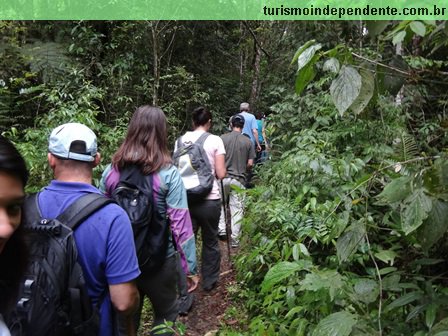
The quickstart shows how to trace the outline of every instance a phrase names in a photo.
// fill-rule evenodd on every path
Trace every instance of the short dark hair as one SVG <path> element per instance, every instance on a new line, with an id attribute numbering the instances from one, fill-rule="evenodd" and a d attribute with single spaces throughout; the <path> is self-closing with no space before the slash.
<path id="1" fill-rule="evenodd" d="M 245 119 L 242 115 L 238 114 L 236 115 L 234 115 L 231 119 L 231 123 L 232 127 L 244 128 Z"/>
<path id="2" fill-rule="evenodd" d="M 202 106 L 200 106 L 193 110 L 192 115 L 192 119 L 194 127 L 197 127 L 205 125 L 209 120 L 212 120 L 212 116 L 210 112 L 206 107 Z"/>
<path id="3" fill-rule="evenodd" d="M 0 170 L 9 174 L 21 180 L 24 188 L 29 178 L 29 173 L 25 161 L 14 145 L 7 139 L 4 136 L 0 135 Z"/>

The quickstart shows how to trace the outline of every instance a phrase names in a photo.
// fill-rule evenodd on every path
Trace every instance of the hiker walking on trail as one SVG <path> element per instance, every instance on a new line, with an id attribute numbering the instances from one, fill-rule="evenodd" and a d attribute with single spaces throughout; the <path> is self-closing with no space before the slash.
<path id="1" fill-rule="evenodd" d="M 211 127 L 212 121 L 212 114 L 204 107 L 197 107 L 192 114 L 192 119 L 194 130 L 186 132 L 180 139 L 181 146 L 186 146 L 206 137 L 202 146 L 206 154 L 206 159 L 211 169 L 212 181 L 211 191 L 206 194 L 203 199 L 194 199 L 189 198 L 189 207 L 193 225 L 194 232 L 197 233 L 200 227 L 202 234 L 202 252 L 201 265 L 202 287 L 205 291 L 210 291 L 216 287 L 219 277 L 221 258 L 218 237 L 218 227 L 221 204 L 221 198 L 219 186 L 216 179 L 220 179 L 224 178 L 226 173 L 224 156 L 225 152 L 224 145 L 220 137 L 208 133 Z M 175 157 L 177 152 L 179 139 L 175 146 Z M 184 185 L 188 182 L 184 179 Z"/>
<path id="2" fill-rule="evenodd" d="M 269 147 L 269 143 L 266 136 L 265 126 L 266 120 L 265 116 L 260 112 L 256 112 L 255 114 L 256 120 L 258 127 L 258 137 L 261 148 L 261 151 L 258 151 L 256 157 L 255 163 L 260 164 L 266 161 L 267 159 L 268 153 L 270 149 Z"/>
<path id="3" fill-rule="evenodd" d="M 247 135 L 250 139 L 251 140 L 256 151 L 261 151 L 261 146 L 259 140 L 258 125 L 255 117 L 250 111 L 250 107 L 249 103 L 244 102 L 240 104 L 240 112 L 239 114 L 243 116 L 245 121 L 244 127 L 243 128 L 242 133 Z"/>
<path id="4" fill-rule="evenodd" d="M 245 121 L 244 126 L 242 130 L 242 134 L 247 135 L 250 139 L 256 152 L 261 152 L 261 146 L 259 142 L 258 125 L 255 117 L 250 111 L 250 106 L 248 102 L 244 102 L 240 104 L 240 111 L 239 115 L 243 116 Z M 244 184 L 246 188 L 252 188 L 253 186 L 252 182 L 253 174 L 251 168 L 247 173 L 245 182 Z"/>
<path id="5" fill-rule="evenodd" d="M 134 323 L 137 330 L 139 324 L 143 303 L 144 295 L 148 297 L 152 305 L 154 315 L 153 326 L 157 327 L 168 321 L 175 322 L 179 312 L 177 297 L 177 258 L 179 253 L 183 270 L 188 276 L 188 290 L 192 291 L 197 287 L 199 279 L 196 270 L 196 252 L 195 241 L 187 201 L 185 189 L 178 171 L 173 165 L 167 143 L 167 118 L 160 108 L 148 106 L 142 106 L 135 111 L 130 121 L 125 139 L 112 158 L 112 164 L 108 166 L 103 174 L 102 185 L 107 195 L 116 195 L 121 188 L 131 188 L 132 184 L 138 193 L 140 189 L 150 198 L 146 207 L 153 207 L 149 222 L 142 224 L 150 227 L 145 237 L 134 236 L 138 255 L 149 252 L 149 262 L 140 265 L 142 273 L 137 282 L 141 297 L 140 306 L 134 317 Z M 137 228 L 137 223 L 133 223 L 134 233 Z M 141 245 L 139 238 L 147 239 Z M 153 333 L 164 335 L 171 333 L 156 333 L 153 327 Z"/>
<path id="6" fill-rule="evenodd" d="M 138 304 L 139 295 L 134 281 L 140 274 L 137 261 L 130 222 L 125 212 L 117 204 L 108 204 L 85 219 L 76 230 L 74 235 L 78 252 L 78 260 L 84 272 L 88 292 L 94 306 L 99 306 L 100 316 L 100 326 L 99 335 L 115 335 L 114 324 L 116 313 L 127 318 L 134 312 Z M 55 128 L 50 135 L 48 159 L 49 165 L 53 171 L 55 179 L 46 187 L 39 192 L 37 201 L 42 218 L 55 218 L 82 196 L 88 194 L 100 194 L 99 190 L 92 185 L 92 170 L 100 163 L 100 155 L 97 151 L 97 142 L 96 135 L 87 126 L 77 123 L 68 123 Z"/>
<path id="7" fill-rule="evenodd" d="M 22 229 L 21 220 L 22 213 L 21 208 L 25 196 L 24 189 L 28 179 L 28 171 L 24 160 L 12 143 L 0 135 L 0 271 L 0 335 L 5 336 L 9 336 L 10 332 L 6 326 L 3 319 L 14 305 L 20 283 L 21 276 L 24 274 L 28 255 L 23 240 L 24 233 Z"/>
<path id="8" fill-rule="evenodd" d="M 240 232 L 244 206 L 243 203 L 243 195 L 230 188 L 233 186 L 240 189 L 245 189 L 244 184 L 248 170 L 252 168 L 255 156 L 255 152 L 251 142 L 242 132 L 245 122 L 243 115 L 236 115 L 231 118 L 231 123 L 232 131 L 221 136 L 225 147 L 226 153 L 225 158 L 227 174 L 223 181 L 223 194 L 225 207 L 221 213 L 219 225 L 219 236 L 221 240 L 227 236 L 226 230 L 225 215 L 226 207 L 230 206 L 231 224 L 231 247 L 236 248 L 239 246 Z"/>

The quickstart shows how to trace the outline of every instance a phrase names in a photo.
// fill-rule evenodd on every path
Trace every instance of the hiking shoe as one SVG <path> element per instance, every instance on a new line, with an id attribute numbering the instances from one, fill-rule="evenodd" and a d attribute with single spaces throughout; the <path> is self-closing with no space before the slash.
<path id="1" fill-rule="evenodd" d="M 188 315 L 188 313 L 192 308 L 194 300 L 194 295 L 191 293 L 187 293 L 187 295 L 179 297 L 178 302 L 179 300 L 179 315 L 184 316 Z"/>
<path id="2" fill-rule="evenodd" d="M 216 281 L 210 285 L 203 286 L 203 290 L 207 292 L 209 292 L 213 290 L 213 289 L 217 287 L 217 281 Z"/>
<path id="3" fill-rule="evenodd" d="M 239 241 L 238 241 L 234 239 L 232 239 L 231 242 L 231 247 L 234 248 L 238 248 L 239 246 Z"/>
<path id="4" fill-rule="evenodd" d="M 222 241 L 226 241 L 227 239 L 227 235 L 224 233 L 219 233 L 218 235 L 218 239 Z"/>

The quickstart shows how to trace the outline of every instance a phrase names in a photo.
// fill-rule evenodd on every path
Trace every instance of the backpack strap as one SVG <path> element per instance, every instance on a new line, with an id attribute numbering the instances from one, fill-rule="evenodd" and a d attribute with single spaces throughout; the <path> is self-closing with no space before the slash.
<path id="1" fill-rule="evenodd" d="M 182 146 L 182 136 L 181 136 L 177 139 L 176 143 L 177 145 L 177 149 L 181 148 Z"/>
<path id="2" fill-rule="evenodd" d="M 195 141 L 196 144 L 201 145 L 202 148 L 203 146 L 205 142 L 205 141 L 210 134 L 211 133 L 205 132 Z"/>
<path id="3" fill-rule="evenodd" d="M 38 206 L 38 193 L 33 193 L 26 196 L 25 201 L 23 205 L 23 211 L 22 213 L 23 223 L 25 227 L 30 227 L 37 220 L 43 219 L 40 210 Z"/>
<path id="4" fill-rule="evenodd" d="M 95 193 L 89 193 L 86 195 L 82 196 L 68 207 L 64 212 L 56 218 L 62 223 L 63 223 L 69 227 L 75 232 L 76 228 L 92 214 L 108 204 L 115 203 L 114 201 L 101 194 Z"/>

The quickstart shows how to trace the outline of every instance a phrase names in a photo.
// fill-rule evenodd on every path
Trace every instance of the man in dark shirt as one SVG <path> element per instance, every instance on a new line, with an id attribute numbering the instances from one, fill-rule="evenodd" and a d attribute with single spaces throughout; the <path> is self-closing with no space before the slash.
<path id="1" fill-rule="evenodd" d="M 232 131 L 221 136 L 226 152 L 225 159 L 227 174 L 223 181 L 224 190 L 223 191 L 223 196 L 225 200 L 229 200 L 230 211 L 231 215 L 231 246 L 235 248 L 239 246 L 239 241 L 241 225 L 241 221 L 243 214 L 243 198 L 241 194 L 231 188 L 232 185 L 240 189 L 245 189 L 244 185 L 246 178 L 247 171 L 252 168 L 255 155 L 255 151 L 251 140 L 246 136 L 241 133 L 244 126 L 245 121 L 243 116 L 239 114 L 234 116 L 230 120 Z M 219 237 L 226 237 L 224 209 L 221 213 L 219 228 Z"/>

